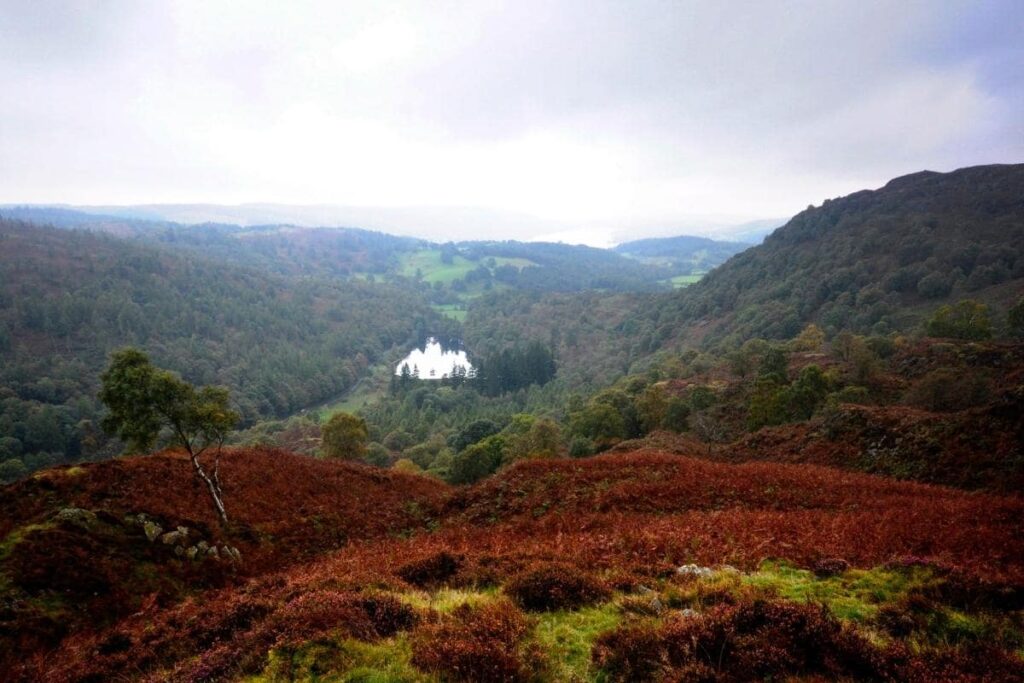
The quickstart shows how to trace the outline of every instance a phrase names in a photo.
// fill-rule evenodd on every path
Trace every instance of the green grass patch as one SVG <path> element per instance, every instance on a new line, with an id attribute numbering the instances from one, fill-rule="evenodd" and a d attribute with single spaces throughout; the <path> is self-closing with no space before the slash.
<path id="1" fill-rule="evenodd" d="M 244 679 L 252 683 L 275 683 L 279 681 L 314 681 L 322 683 L 416 683 L 436 680 L 431 676 L 423 673 L 414 668 L 411 662 L 412 652 L 406 635 L 401 635 L 373 643 L 368 643 L 353 639 L 322 639 L 308 642 L 294 648 L 275 648 L 269 653 L 267 666 L 260 675 Z"/>
<path id="2" fill-rule="evenodd" d="M 413 252 L 402 254 L 399 270 L 400 274 L 407 277 L 415 277 L 418 271 L 425 282 L 431 283 L 440 282 L 447 285 L 456 280 L 464 278 L 466 274 L 478 267 L 478 264 L 456 254 L 449 265 L 441 261 L 441 249 L 424 249 Z"/>
<path id="3" fill-rule="evenodd" d="M 497 598 L 498 589 L 493 587 L 482 589 L 468 589 L 446 588 L 433 592 L 412 592 L 393 594 L 396 598 L 417 609 L 431 609 L 440 613 L 448 613 L 465 604 L 474 607 L 493 601 Z"/>
<path id="4" fill-rule="evenodd" d="M 539 615 L 532 636 L 546 654 L 549 668 L 550 680 L 563 681 L 575 681 L 594 680 L 597 673 L 591 663 L 591 650 L 597 637 L 619 625 L 622 617 L 618 608 L 612 601 L 602 605 L 573 611 L 558 611 Z"/>
<path id="5" fill-rule="evenodd" d="M 691 274 L 689 275 L 678 275 L 673 277 L 668 280 L 664 281 L 670 284 L 675 288 L 682 288 L 694 284 L 702 279 L 703 274 Z"/>
<path id="6" fill-rule="evenodd" d="M 494 257 L 489 257 L 483 260 L 488 264 L 490 264 L 492 258 L 493 258 L 495 268 L 505 265 L 510 265 L 515 267 L 520 270 L 525 267 L 539 265 L 528 259 L 522 258 Z"/>
<path id="7" fill-rule="evenodd" d="M 825 603 L 838 618 L 860 622 L 872 618 L 877 612 L 880 605 L 897 602 L 913 590 L 934 581 L 934 574 L 926 568 L 892 569 L 877 567 L 869 570 L 851 569 L 838 576 L 819 578 L 809 571 L 795 568 L 780 562 L 768 561 L 763 563 L 757 572 L 743 577 L 743 582 L 750 586 L 792 601 Z"/>

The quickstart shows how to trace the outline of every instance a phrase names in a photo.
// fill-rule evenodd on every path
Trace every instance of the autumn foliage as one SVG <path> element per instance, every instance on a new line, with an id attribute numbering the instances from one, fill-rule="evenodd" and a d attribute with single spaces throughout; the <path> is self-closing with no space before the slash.
<path id="1" fill-rule="evenodd" d="M 0 567 L 20 598 L 0 606 L 0 672 L 11 681 L 152 680 L 189 681 L 257 674 L 267 666 L 268 651 L 284 652 L 322 638 L 377 642 L 399 633 L 410 642 L 412 666 L 452 680 L 521 680 L 543 674 L 529 643 L 532 622 L 555 610 L 606 604 L 614 595 L 665 580 L 683 563 L 754 570 L 767 558 L 785 558 L 796 566 L 831 573 L 851 567 L 927 567 L 943 580 L 920 598 L 979 611 L 1019 603 L 1024 583 L 1024 500 L 907 482 L 817 466 L 770 463 L 727 464 L 651 450 L 576 460 L 523 461 L 472 488 L 454 489 L 428 478 L 263 450 L 232 450 L 223 463 L 225 492 L 233 502 L 235 527 L 221 530 L 181 456 L 170 454 L 85 465 L 80 471 L 54 470 L 0 491 L 0 502 L 11 514 L 0 522 L 5 537 L 19 539 L 0 555 Z M 626 624 L 600 640 L 593 661 L 622 679 L 654 671 L 719 680 L 741 680 L 748 669 L 765 675 L 872 676 L 876 673 L 924 681 L 929 671 L 1007 671 L 1012 659 L 959 645 L 931 663 L 898 649 L 881 651 L 816 607 L 707 594 L 699 619 L 665 618 L 660 625 Z M 241 549 L 243 563 L 188 562 L 123 522 L 126 515 L 142 512 L 166 526 L 180 523 Z M 429 593 L 447 586 L 490 591 L 490 601 L 439 613 L 429 607 Z M 52 521 L 57 510 L 70 506 L 95 511 L 98 525 L 90 530 Z M 721 666 L 686 644 L 726 647 Z M 629 600 L 651 602 L 637 592 Z M 901 620 L 913 633 L 917 622 Z"/>

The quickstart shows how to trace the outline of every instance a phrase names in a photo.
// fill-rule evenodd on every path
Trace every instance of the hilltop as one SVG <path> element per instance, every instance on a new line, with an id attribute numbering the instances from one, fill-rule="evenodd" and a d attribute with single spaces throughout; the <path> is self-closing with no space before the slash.
<path id="1" fill-rule="evenodd" d="M 675 339 L 703 343 L 736 344 L 753 337 L 780 339 L 792 337 L 808 322 L 816 322 L 830 335 L 840 331 L 884 333 L 912 328 L 940 304 L 968 296 L 992 304 L 1007 305 L 1024 287 L 1024 164 L 969 167 L 949 173 L 920 172 L 892 180 L 879 190 L 857 192 L 802 211 L 766 238 L 764 243 L 738 254 L 691 287 L 653 305 L 649 313 L 656 327 L 670 326 L 676 330 Z"/>

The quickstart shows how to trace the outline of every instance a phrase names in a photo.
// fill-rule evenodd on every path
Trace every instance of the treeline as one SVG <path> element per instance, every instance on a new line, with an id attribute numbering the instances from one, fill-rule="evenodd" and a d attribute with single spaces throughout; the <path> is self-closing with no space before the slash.
<path id="1" fill-rule="evenodd" d="M 227 266 L 166 248 L 157 248 L 95 232 L 53 229 L 0 218 L 0 440 L 0 458 L 17 459 L 26 470 L 68 460 L 110 454 L 114 448 L 95 427 L 100 409 L 96 402 L 97 377 L 111 351 L 128 344 L 145 349 L 158 365 L 177 371 L 190 383 L 228 386 L 246 424 L 261 418 L 287 415 L 344 392 L 386 350 L 453 323 L 440 320 L 419 294 L 390 285 L 273 276 L 251 269 Z"/>

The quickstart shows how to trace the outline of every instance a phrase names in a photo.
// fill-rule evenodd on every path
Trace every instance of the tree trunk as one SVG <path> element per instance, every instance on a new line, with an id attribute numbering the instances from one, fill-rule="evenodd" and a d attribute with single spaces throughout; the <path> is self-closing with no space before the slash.
<path id="1" fill-rule="evenodd" d="M 219 484 L 214 482 L 206 473 L 202 467 L 196 455 L 192 455 L 191 460 L 195 473 L 203 480 L 207 487 L 223 526 L 227 526 L 228 520 L 222 499 Z"/>

